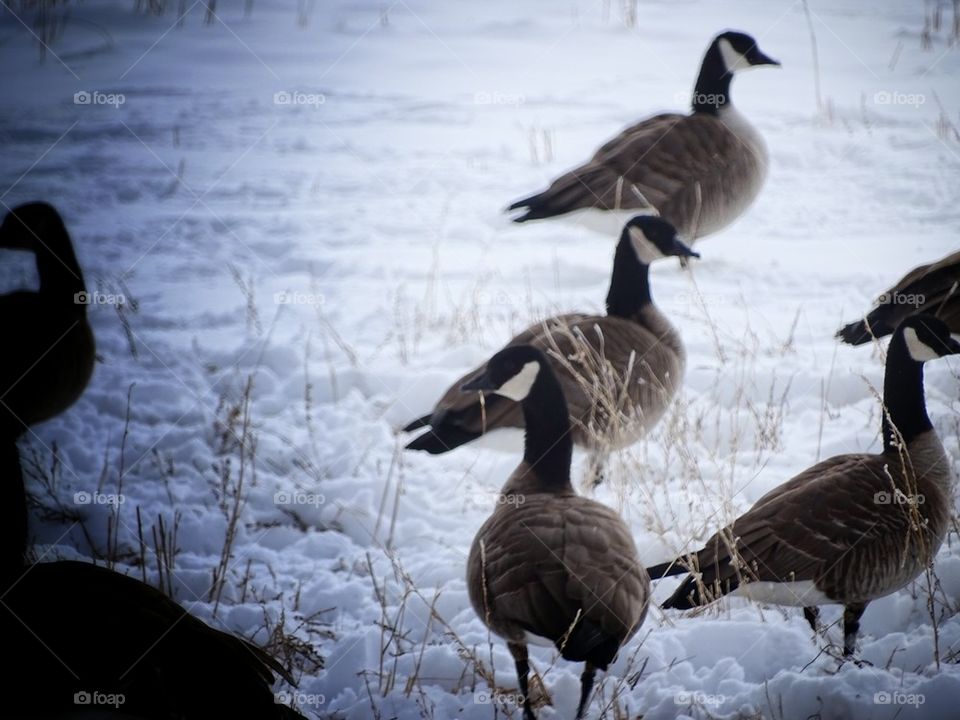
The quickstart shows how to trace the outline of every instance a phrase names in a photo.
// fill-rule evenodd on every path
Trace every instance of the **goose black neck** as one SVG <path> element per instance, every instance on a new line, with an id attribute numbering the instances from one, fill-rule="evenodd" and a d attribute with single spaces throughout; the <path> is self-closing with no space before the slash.
<path id="1" fill-rule="evenodd" d="M 20 466 L 18 449 L 14 440 L 5 438 L 0 441 L 0 593 L 6 589 L 9 580 L 18 577 L 22 571 L 27 541 L 27 513 L 25 489 Z"/>
<path id="2" fill-rule="evenodd" d="M 561 490 L 570 488 L 570 469 L 573 447 L 568 409 L 559 383 L 552 369 L 543 362 L 536 380 L 522 406 L 525 423 L 525 437 L 524 460 L 542 484 L 552 489 Z"/>
<path id="3" fill-rule="evenodd" d="M 52 221 L 43 231 L 37 233 L 38 239 L 34 244 L 37 269 L 40 282 L 40 294 L 54 301 L 74 307 L 79 314 L 85 311 L 85 304 L 76 302 L 75 296 L 86 291 L 82 272 L 76 258 L 72 242 L 61 220 Z"/>
<path id="4" fill-rule="evenodd" d="M 886 410 L 883 416 L 882 431 L 885 451 L 892 451 L 898 439 L 897 432 L 907 444 L 921 434 L 933 428 L 926 411 L 923 381 L 923 363 L 915 361 L 910 355 L 902 332 L 896 332 L 889 346 L 885 370 L 884 389 L 884 403 Z"/>
<path id="5" fill-rule="evenodd" d="M 616 250 L 610 287 L 606 301 L 608 315 L 628 318 L 634 316 L 652 300 L 649 285 L 649 266 L 641 262 L 637 256 L 629 236 L 629 231 L 624 230 Z"/>
<path id="6" fill-rule="evenodd" d="M 730 102 L 730 88 L 733 75 L 727 70 L 718 45 L 715 41 L 708 49 L 704 57 L 694 91 L 692 101 L 692 108 L 695 113 L 716 114 Z"/>

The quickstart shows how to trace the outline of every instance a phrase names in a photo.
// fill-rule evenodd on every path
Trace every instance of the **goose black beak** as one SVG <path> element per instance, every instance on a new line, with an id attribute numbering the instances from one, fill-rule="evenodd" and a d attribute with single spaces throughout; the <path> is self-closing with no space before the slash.
<path id="1" fill-rule="evenodd" d="M 681 241 L 679 237 L 675 237 L 674 240 L 673 255 L 680 257 L 689 257 L 700 258 L 700 254 Z"/>
<path id="2" fill-rule="evenodd" d="M 461 392 L 482 391 L 490 391 L 496 389 L 495 386 L 488 376 L 486 372 L 484 372 L 460 386 Z"/>
<path id="3" fill-rule="evenodd" d="M 779 67 L 781 67 L 781 63 L 778 61 L 768 56 L 764 53 L 757 49 L 755 54 L 750 57 L 750 64 L 755 66 L 764 65 L 769 65 Z"/>
<path id="4" fill-rule="evenodd" d="M 947 344 L 949 354 L 960 354 L 960 341 L 957 334 L 952 334 Z"/>

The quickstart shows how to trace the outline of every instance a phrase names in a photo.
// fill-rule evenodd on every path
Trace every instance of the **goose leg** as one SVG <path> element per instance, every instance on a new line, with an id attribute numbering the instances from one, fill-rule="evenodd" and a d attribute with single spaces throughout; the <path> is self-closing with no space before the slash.
<path id="1" fill-rule="evenodd" d="M 524 720 L 536 720 L 530 703 L 528 679 L 529 671 L 529 665 L 527 648 L 525 644 L 512 643 L 508 643 L 508 647 L 515 661 L 518 678 L 519 687 L 523 700 L 523 714 Z"/>
<path id="2" fill-rule="evenodd" d="M 581 677 L 581 695 L 576 716 L 577 720 L 583 717 L 593 686 L 596 671 L 596 667 L 591 662 L 586 662 L 584 671 Z"/>
<path id="3" fill-rule="evenodd" d="M 843 616 L 844 638 L 844 655 L 849 656 L 853 654 L 860 625 L 859 621 L 866 607 L 866 603 L 853 603 L 845 606 Z"/>
<path id="4" fill-rule="evenodd" d="M 819 608 L 814 606 L 803 607 L 803 613 L 806 620 L 807 620 L 815 634 L 817 633 L 818 629 L 817 625 L 819 617 Z"/>

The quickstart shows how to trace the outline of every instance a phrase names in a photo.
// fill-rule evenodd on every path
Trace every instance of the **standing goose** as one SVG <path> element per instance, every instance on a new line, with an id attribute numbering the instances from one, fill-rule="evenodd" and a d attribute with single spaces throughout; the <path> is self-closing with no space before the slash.
<path id="1" fill-rule="evenodd" d="M 932 314 L 943 319 L 953 333 L 960 333 L 960 252 L 955 252 L 936 262 L 920 266 L 912 270 L 878 298 L 877 306 L 863 319 L 844 326 L 836 335 L 844 342 L 853 345 L 865 344 L 872 339 L 890 335 L 902 320 L 912 315 L 923 313 Z"/>
<path id="2" fill-rule="evenodd" d="M 34 252 L 40 285 L 38 291 L 18 291 L 0 296 L 0 332 L 4 339 L 4 348 L 0 355 L 0 438 L 18 437 L 28 426 L 47 420 L 69 408 L 83 392 L 92 374 L 95 355 L 94 338 L 87 319 L 86 292 L 83 277 L 68 233 L 58 212 L 49 204 L 38 202 L 18 206 L 6 215 L 0 228 L 0 248 Z"/>
<path id="3" fill-rule="evenodd" d="M 667 409 L 681 382 L 686 358 L 680 335 L 652 302 L 649 284 L 649 263 L 667 256 L 700 257 L 679 240 L 673 227 L 658 217 L 638 215 L 624 226 L 616 251 L 605 316 L 570 314 L 553 317 L 526 329 L 510 341 L 506 347 L 530 344 L 551 355 L 549 361 L 562 386 L 573 424 L 573 441 L 591 451 L 596 469 L 607 452 L 630 444 L 655 424 Z M 406 448 L 440 454 L 479 437 L 486 431 L 502 427 L 525 427 L 525 414 L 518 399 L 502 393 L 480 400 L 478 395 L 463 395 L 459 387 L 484 369 L 480 366 L 452 384 L 431 412 L 403 428 L 407 432 L 429 425 L 430 430 L 411 441 Z"/>
<path id="4" fill-rule="evenodd" d="M 543 353 L 528 344 L 506 348 L 492 357 L 483 373 L 462 386 L 463 391 L 488 391 L 522 403 L 526 432 L 523 460 L 506 482 L 494 512 L 481 527 L 472 543 L 467 568 L 468 592 L 476 613 L 493 632 L 505 639 L 516 664 L 525 720 L 535 718 L 529 700 L 527 643 L 554 645 L 568 661 L 585 662 L 577 715 L 580 719 L 587 705 L 597 668 L 605 671 L 623 644 L 638 630 L 646 614 L 650 581 L 638 559 L 631 533 L 614 511 L 595 501 L 576 495 L 569 479 L 572 448 L 567 408 L 559 381 Z"/>
<path id="5" fill-rule="evenodd" d="M 578 222 L 609 235 L 618 231 L 626 219 L 639 211 L 656 212 L 674 225 L 683 237 L 694 240 L 724 228 L 748 208 L 763 185 L 769 160 L 763 138 L 732 105 L 729 88 L 734 74 L 752 67 L 780 64 L 760 51 L 754 38 L 741 32 L 727 31 L 716 36 L 705 53 L 692 98 L 692 114 L 659 114 L 629 127 L 601 147 L 590 161 L 558 177 L 546 190 L 513 203 L 507 210 L 524 210 L 514 222 L 551 218 L 581 210 Z"/>
<path id="6" fill-rule="evenodd" d="M 20 291 L 0 295 L 0 335 L 3 339 L 0 354 L 0 443 L 10 444 L 30 426 L 55 416 L 73 404 L 86 387 L 93 370 L 95 350 L 94 338 L 86 316 L 86 304 L 76 302 L 77 294 L 85 293 L 83 277 L 75 256 L 70 238 L 59 214 L 49 204 L 37 202 L 19 206 L 7 214 L 0 226 L 0 249 L 34 251 L 40 284 L 39 291 Z M 14 510 L 11 519 L 0 526 L 0 556 L 20 560 L 19 547 L 26 539 L 25 499 L 19 475 L 15 482 L 0 481 L 1 501 Z"/>
<path id="7" fill-rule="evenodd" d="M 648 569 L 654 579 L 693 570 L 662 607 L 684 609 L 704 605 L 725 594 L 746 596 L 761 602 L 804 607 L 805 616 L 815 630 L 818 604 L 844 604 L 844 655 L 853 654 L 861 615 L 869 602 L 902 588 L 929 567 L 947 532 L 953 505 L 953 477 L 942 445 L 926 413 L 923 384 L 923 362 L 960 352 L 960 344 L 952 338 L 946 325 L 934 317 L 922 315 L 904 319 L 892 338 L 887 356 L 884 385 L 883 452 L 835 456 L 815 465 L 762 497 L 750 510 L 712 537 L 700 551 Z"/>

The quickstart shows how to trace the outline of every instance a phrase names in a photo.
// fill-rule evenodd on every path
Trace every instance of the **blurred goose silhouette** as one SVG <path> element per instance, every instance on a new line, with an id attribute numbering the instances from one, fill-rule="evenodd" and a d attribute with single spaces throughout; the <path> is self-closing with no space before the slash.
<path id="1" fill-rule="evenodd" d="M 158 589 L 107 568 L 74 561 L 27 563 L 27 510 L 23 476 L 16 440 L 29 426 L 51 418 L 69 408 L 82 393 L 92 374 L 95 344 L 86 316 L 85 286 L 68 234 L 57 211 L 46 203 L 30 203 L 10 211 L 0 227 L 0 247 L 35 251 L 40 282 L 39 292 L 20 291 L 0 296 L 0 331 L 8 340 L 0 359 L 0 627 L 5 649 L 13 660 L 3 668 L 2 701 L 5 718 L 147 718 L 161 720 L 219 717 L 302 718 L 295 710 L 276 702 L 271 687 L 277 675 L 292 683 L 289 673 L 261 648 L 241 638 L 208 626 Z"/>
<path id="2" fill-rule="evenodd" d="M 14 441 L 32 425 L 49 419 L 68 409 L 83 392 L 92 374 L 95 356 L 95 340 L 87 320 L 85 283 L 70 238 L 60 214 L 49 203 L 33 202 L 18 206 L 8 213 L 0 226 L 0 249 L 27 251 L 35 253 L 39 287 L 36 291 L 22 290 L 0 295 L 0 337 L 6 338 L 0 357 L 0 442 L 7 445 L 6 454 L 16 453 Z M 10 479 L 4 478 L 0 493 L 8 519 L 0 527 L 0 556 L 5 567 L 14 566 L 22 560 L 22 550 L 26 542 L 26 501 L 18 468 Z M 12 467 L 12 458 L 7 457 L 5 468 Z"/>
<path id="3" fill-rule="evenodd" d="M 29 426 L 47 420 L 65 411 L 80 397 L 92 374 L 95 355 L 94 337 L 87 320 L 87 292 L 70 237 L 59 213 L 48 203 L 35 202 L 16 207 L 5 217 L 0 228 L 0 248 L 34 252 L 40 288 L 35 291 L 17 291 L 0 296 L 0 332 L 7 340 L 4 352 L 0 354 L 0 437 L 16 438 Z"/>

